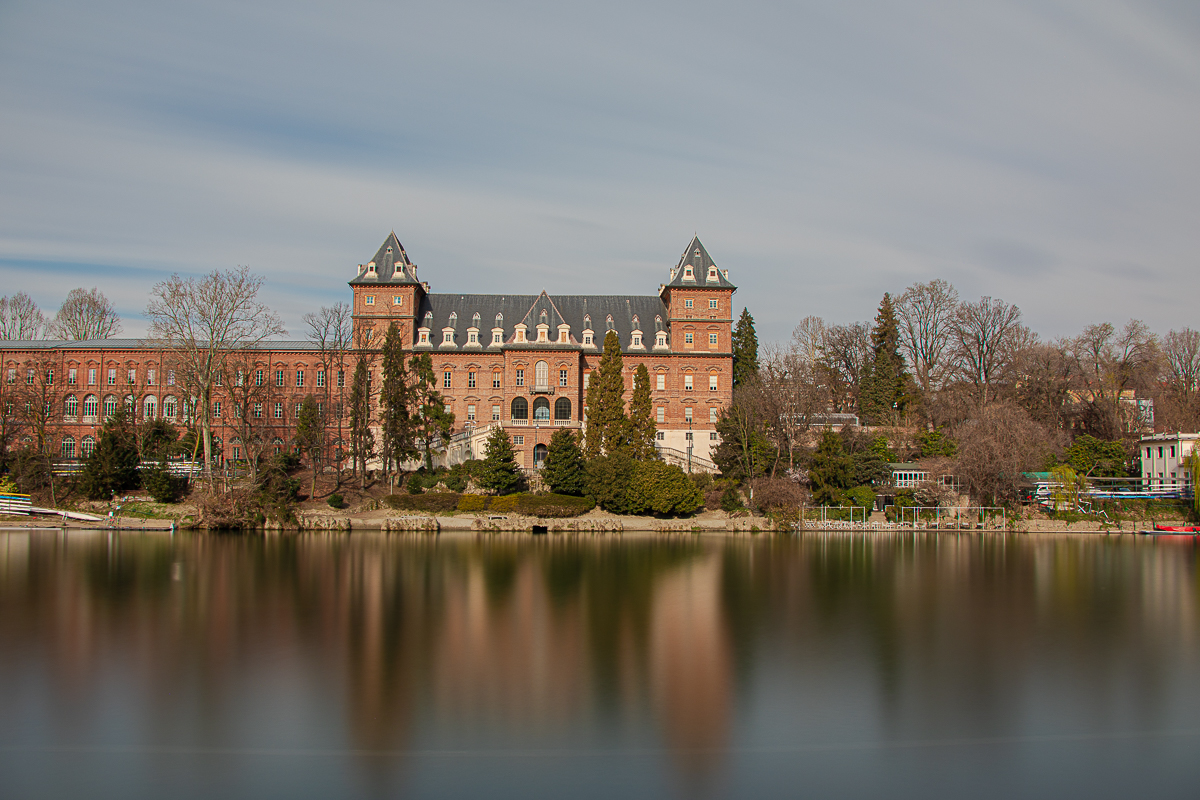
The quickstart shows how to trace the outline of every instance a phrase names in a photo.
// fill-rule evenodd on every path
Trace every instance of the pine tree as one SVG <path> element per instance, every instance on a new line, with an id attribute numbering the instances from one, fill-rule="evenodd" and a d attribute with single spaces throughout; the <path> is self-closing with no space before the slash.
<path id="1" fill-rule="evenodd" d="M 541 472 L 541 476 L 546 485 L 555 493 L 579 496 L 583 495 L 586 487 L 586 478 L 583 459 L 575 434 L 571 430 L 561 429 L 553 434 L 550 441 L 546 460 Z"/>
<path id="2" fill-rule="evenodd" d="M 486 454 L 476 479 L 479 486 L 501 495 L 514 493 L 520 489 L 523 481 L 522 475 L 515 461 L 515 451 L 508 436 L 500 426 L 495 426 L 489 436 L 486 445 Z"/>
<path id="3" fill-rule="evenodd" d="M 840 505 L 844 491 L 850 488 L 853 482 L 853 461 L 845 452 L 841 437 L 828 428 L 824 433 L 810 464 L 809 474 L 813 503 L 817 505 Z"/>
<path id="4" fill-rule="evenodd" d="M 629 408 L 628 437 L 632 457 L 636 460 L 648 460 L 656 457 L 655 443 L 657 428 L 653 416 L 649 372 L 644 364 L 638 364 L 634 377 L 634 386 Z"/>
<path id="5" fill-rule="evenodd" d="M 318 408 L 318 403 L 310 393 L 302 401 L 298 412 L 295 441 L 301 453 L 308 457 L 311 470 L 311 481 L 310 498 L 316 495 L 316 480 L 320 465 L 324 442 L 324 422 Z"/>
<path id="6" fill-rule="evenodd" d="M 748 382 L 758 373 L 758 342 L 754 324 L 754 320 L 747 308 L 743 308 L 742 313 L 732 333 L 733 373 L 733 384 L 735 388 Z"/>
<path id="7" fill-rule="evenodd" d="M 359 352 L 352 383 L 350 398 L 350 429 L 352 458 L 360 479 L 360 487 L 365 488 L 367 460 L 374 455 L 374 436 L 370 428 L 371 414 L 370 382 L 368 376 L 368 354 Z"/>
<path id="8" fill-rule="evenodd" d="M 81 487 L 91 500 L 108 500 L 117 492 L 136 487 L 139 482 L 138 470 L 139 460 L 135 434 L 126 409 L 120 408 L 106 420 L 100 432 L 96 447 L 85 463 L 81 477 Z"/>
<path id="9" fill-rule="evenodd" d="M 455 415 L 446 409 L 444 397 L 436 390 L 436 378 L 433 371 L 432 360 L 429 354 L 413 355 L 409 362 L 412 384 L 411 392 L 413 427 L 414 438 L 422 442 L 424 446 L 426 470 L 432 469 L 432 453 L 435 442 L 449 442 L 455 419 Z"/>
<path id="10" fill-rule="evenodd" d="M 615 331 L 609 331 L 605 336 L 603 353 L 598 369 L 591 374 L 586 400 L 587 412 L 587 426 L 584 452 L 586 459 L 591 460 L 621 447 L 627 442 L 628 434 L 623 398 L 624 389 L 623 364 L 619 339 Z"/>
<path id="11" fill-rule="evenodd" d="M 382 369 L 383 375 L 380 403 L 381 443 L 385 476 L 393 466 L 398 470 L 400 464 L 417 456 L 418 450 L 415 444 L 412 392 L 405 364 L 402 340 L 397 326 L 392 322 L 386 334 L 382 352 Z"/>
<path id="12" fill-rule="evenodd" d="M 876 424 L 894 420 L 894 413 L 902 411 L 905 405 L 908 377 L 900 350 L 899 328 L 890 294 L 884 293 L 871 335 L 872 353 L 860 383 L 859 408 L 863 415 Z"/>

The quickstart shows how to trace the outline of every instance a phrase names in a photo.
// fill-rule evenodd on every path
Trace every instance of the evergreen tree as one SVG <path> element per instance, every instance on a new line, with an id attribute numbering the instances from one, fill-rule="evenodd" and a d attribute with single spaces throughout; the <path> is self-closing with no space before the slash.
<path id="1" fill-rule="evenodd" d="M 436 380 L 430 354 L 413 355 L 409 362 L 409 367 L 413 382 L 410 396 L 414 409 L 412 413 L 414 438 L 424 443 L 425 465 L 427 470 L 432 470 L 432 453 L 435 442 L 445 443 L 449 441 L 455 419 L 454 415 L 445 408 L 445 400 L 436 387 Z"/>
<path id="2" fill-rule="evenodd" d="M 299 451 L 309 459 L 311 472 L 311 482 L 310 497 L 316 497 L 316 481 L 320 466 L 324 445 L 324 423 L 316 401 L 312 394 L 307 394 L 301 403 L 297 417 L 297 424 L 294 438 Z"/>
<path id="3" fill-rule="evenodd" d="M 732 333 L 733 375 L 733 387 L 744 385 L 757 375 L 759 367 L 758 360 L 758 342 L 754 324 L 754 320 L 747 308 L 743 308 L 742 313 L 737 322 Z"/>
<path id="4" fill-rule="evenodd" d="M 85 462 L 81 478 L 81 487 L 91 500 L 108 500 L 117 492 L 137 487 L 139 483 L 138 468 L 139 460 L 136 437 L 127 409 L 121 408 L 106 420 L 100 432 L 95 449 Z"/>
<path id="5" fill-rule="evenodd" d="M 895 414 L 903 410 L 906 403 L 907 386 L 909 379 L 900 350 L 899 328 L 890 294 L 885 293 L 880 305 L 871 335 L 872 352 L 860 383 L 859 402 L 860 411 L 874 424 L 896 421 Z"/>
<path id="6" fill-rule="evenodd" d="M 639 364 L 635 370 L 633 391 L 629 408 L 628 435 L 631 456 L 636 460 L 649 460 L 656 457 L 655 443 L 657 428 L 653 415 L 649 372 L 644 364 Z"/>
<path id="7" fill-rule="evenodd" d="M 732 404 L 721 412 L 716 425 L 721 440 L 712 457 L 724 478 L 740 481 L 761 477 L 773 471 L 780 458 L 779 451 L 766 436 L 766 422 L 757 404 L 748 396 L 744 387 L 735 391 Z"/>
<path id="8" fill-rule="evenodd" d="M 828 428 L 824 433 L 810 464 L 809 473 L 813 502 L 817 505 L 840 505 L 844 491 L 851 488 L 853 480 L 852 459 L 845 453 L 841 437 Z"/>
<path id="9" fill-rule="evenodd" d="M 500 426 L 495 426 L 489 436 L 486 445 L 486 456 L 478 470 L 477 483 L 481 488 L 493 491 L 499 495 L 510 494 L 519 491 L 523 482 L 522 475 L 515 462 L 515 451 L 509 437 Z"/>
<path id="10" fill-rule="evenodd" d="M 586 478 L 583 459 L 575 434 L 568 429 L 560 429 L 551 436 L 546 461 L 541 471 L 541 476 L 546 485 L 555 493 L 579 496 L 583 495 L 586 487 Z"/>
<path id="11" fill-rule="evenodd" d="M 605 453 L 610 453 L 627 443 L 628 431 L 623 399 L 624 386 L 622 354 L 619 339 L 615 331 L 609 331 L 605 336 L 603 353 L 598 369 L 591 374 L 586 400 L 587 412 L 587 423 L 584 454 L 589 461 Z"/>
<path id="12" fill-rule="evenodd" d="M 400 464 L 418 456 L 418 451 L 415 442 L 412 390 L 405 364 L 402 339 L 396 325 L 392 322 L 388 329 L 382 349 L 382 369 L 383 375 L 380 402 L 381 443 L 384 471 L 386 476 L 393 466 L 398 470 Z"/>
<path id="13" fill-rule="evenodd" d="M 368 354 L 359 352 L 352 383 L 350 398 L 350 429 L 352 458 L 360 479 L 360 487 L 365 488 L 367 460 L 374 455 L 374 436 L 370 428 L 371 416 L 371 395 L 368 373 Z"/>
<path id="14" fill-rule="evenodd" d="M 609 454 L 588 460 L 586 468 L 588 492 L 604 510 L 617 514 L 638 514 L 642 509 L 639 495 L 634 486 L 635 468 L 636 464 L 630 459 L 627 449 L 619 448 Z"/>

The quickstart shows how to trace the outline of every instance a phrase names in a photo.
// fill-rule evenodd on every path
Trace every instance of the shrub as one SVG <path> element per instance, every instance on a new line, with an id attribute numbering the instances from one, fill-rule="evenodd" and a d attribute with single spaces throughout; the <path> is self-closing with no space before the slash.
<path id="1" fill-rule="evenodd" d="M 753 504 L 758 511 L 765 513 L 781 510 L 798 508 L 804 500 L 805 491 L 800 485 L 793 481 L 779 478 L 760 478 L 752 482 L 753 490 Z"/>
<path id="2" fill-rule="evenodd" d="M 873 509 L 875 501 L 875 492 L 870 486 L 862 485 L 849 490 L 845 494 L 845 500 L 849 505 Z"/>
<path id="3" fill-rule="evenodd" d="M 328 505 L 335 509 L 341 509 L 346 507 L 346 503 L 342 495 L 335 493 L 328 498 Z"/>
<path id="4" fill-rule="evenodd" d="M 177 503 L 185 493 L 188 482 L 186 478 L 173 476 L 164 466 L 160 465 L 143 470 L 141 474 L 142 485 L 156 502 L 168 504 Z"/>
<path id="5" fill-rule="evenodd" d="M 483 461 L 472 459 L 453 466 L 441 479 L 449 490 L 455 492 L 462 492 L 467 488 L 470 481 L 478 477 Z"/>
<path id="6" fill-rule="evenodd" d="M 452 511 L 457 508 L 461 495 L 451 492 L 441 492 L 436 493 L 413 495 L 389 495 L 383 498 L 384 504 L 393 509 L 419 511 L 434 513 Z"/>
<path id="7" fill-rule="evenodd" d="M 591 498 L 548 493 L 549 494 L 524 494 L 516 495 L 517 501 L 517 507 L 520 513 L 546 518 L 566 518 L 579 516 L 595 507 L 595 501 Z"/>
<path id="8" fill-rule="evenodd" d="M 494 513 L 500 514 L 515 513 L 518 509 L 519 495 L 504 495 L 491 498 L 489 506 L 489 510 Z"/>
<path id="9" fill-rule="evenodd" d="M 595 498 L 598 504 L 607 511 L 617 514 L 636 514 L 642 509 L 633 489 L 634 473 L 634 462 L 624 453 L 619 450 L 610 455 L 596 458 L 588 462 L 586 466 L 588 493 Z"/>
<path id="10" fill-rule="evenodd" d="M 457 506 L 457 510 L 464 512 L 483 512 L 487 507 L 487 497 L 482 495 L 474 494 L 465 494 L 460 497 Z"/>
<path id="11" fill-rule="evenodd" d="M 721 509 L 730 513 L 744 509 L 745 507 L 742 501 L 740 494 L 733 485 L 728 485 L 720 495 L 719 504 Z"/>
<path id="12" fill-rule="evenodd" d="M 704 500 L 700 491 L 681 467 L 655 460 L 635 463 L 632 490 L 636 512 L 647 511 L 661 515 L 691 515 L 704 506 Z"/>

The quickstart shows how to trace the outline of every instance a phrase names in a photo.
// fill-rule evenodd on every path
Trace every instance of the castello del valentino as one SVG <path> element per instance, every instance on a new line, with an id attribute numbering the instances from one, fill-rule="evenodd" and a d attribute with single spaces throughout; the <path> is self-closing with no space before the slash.
<path id="1" fill-rule="evenodd" d="M 622 346 L 628 402 L 636 367 L 644 363 L 650 374 L 658 443 L 666 456 L 681 459 L 689 451 L 696 466 L 706 463 L 717 443 L 715 419 L 732 398 L 731 338 L 734 285 L 694 237 L 655 295 L 464 294 L 431 292 L 393 231 L 368 263 L 356 267 L 351 282 L 354 341 L 371 349 L 380 346 L 388 326 L 394 323 L 413 353 L 430 353 L 439 389 L 455 417 L 454 438 L 446 453 L 450 461 L 482 455 L 482 439 L 495 423 L 509 432 L 523 467 L 539 467 L 551 435 L 560 428 L 582 429 L 585 419 L 584 401 L 590 373 L 598 367 L 607 331 L 615 331 Z M 47 381 L 46 394 L 59 454 L 68 461 L 89 454 L 104 417 L 122 404 L 139 409 L 139 417 L 179 421 L 185 408 L 166 353 L 141 340 L 112 339 L 89 341 L 0 342 L 8 388 Z M 275 450 L 287 445 L 302 397 L 346 382 L 345 376 L 326 376 L 312 341 L 272 341 L 244 355 L 244 362 L 265 390 L 252 409 Z M 231 401 L 214 408 L 214 450 L 226 461 L 244 458 Z"/>

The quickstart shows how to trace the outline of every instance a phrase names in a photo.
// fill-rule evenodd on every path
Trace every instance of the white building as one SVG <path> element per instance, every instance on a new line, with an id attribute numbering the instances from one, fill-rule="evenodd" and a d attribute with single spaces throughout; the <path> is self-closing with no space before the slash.
<path id="1" fill-rule="evenodd" d="M 1191 487 L 1192 477 L 1190 471 L 1182 463 L 1192 452 L 1200 438 L 1199 433 L 1164 433 L 1144 436 L 1140 440 L 1142 473 L 1145 487 L 1149 489 L 1158 489 L 1178 486 Z"/>

